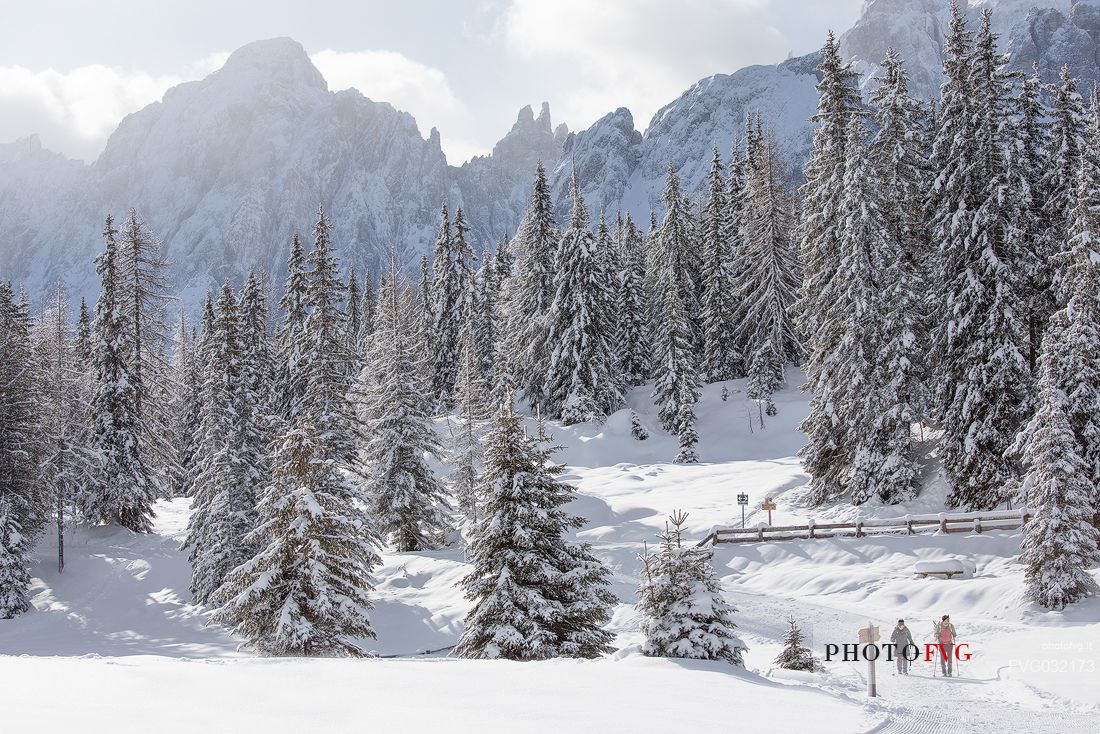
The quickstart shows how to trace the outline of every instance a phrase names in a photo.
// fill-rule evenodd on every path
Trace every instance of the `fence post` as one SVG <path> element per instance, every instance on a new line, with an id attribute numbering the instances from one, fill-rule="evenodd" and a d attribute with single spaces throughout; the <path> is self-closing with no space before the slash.
<path id="1" fill-rule="evenodd" d="M 981 518 L 977 516 L 974 520 L 974 530 L 977 534 L 981 534 L 983 531 L 982 529 Z"/>
<path id="2" fill-rule="evenodd" d="M 939 529 L 941 533 L 947 534 L 947 519 L 945 515 L 941 513 L 940 520 Z"/>
<path id="3" fill-rule="evenodd" d="M 913 535 L 914 533 L 913 523 L 911 517 L 906 516 L 906 527 L 907 535 Z"/>
<path id="4" fill-rule="evenodd" d="M 758 528 L 758 538 L 761 543 L 764 539 L 764 529 L 763 525 L 759 525 Z"/>
<path id="5" fill-rule="evenodd" d="M 815 539 L 816 535 L 815 534 L 815 522 L 812 518 L 808 522 L 808 534 L 810 539 Z"/>
<path id="6" fill-rule="evenodd" d="M 856 528 L 856 538 L 860 538 L 864 536 L 863 527 L 863 521 L 857 521 Z"/>

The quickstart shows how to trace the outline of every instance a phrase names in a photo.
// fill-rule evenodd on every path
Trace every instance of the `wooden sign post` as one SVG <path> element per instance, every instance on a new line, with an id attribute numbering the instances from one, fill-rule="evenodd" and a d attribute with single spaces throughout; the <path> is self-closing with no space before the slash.
<path id="1" fill-rule="evenodd" d="M 872 644 L 879 641 L 880 638 L 879 629 L 869 622 L 868 627 L 859 629 L 859 642 L 863 645 Z M 875 666 L 876 655 L 872 656 L 867 656 L 869 665 L 868 688 L 868 695 L 871 697 L 877 697 L 876 671 Z"/>
<path id="2" fill-rule="evenodd" d="M 770 497 L 766 497 L 764 501 L 761 506 L 761 510 L 766 510 L 768 513 L 768 525 L 771 526 L 772 524 L 772 510 L 776 509 L 776 505 L 772 501 Z"/>
<path id="3" fill-rule="evenodd" d="M 745 509 L 748 504 L 748 497 L 747 493 L 739 493 L 737 496 L 737 503 L 741 506 L 742 514 L 742 522 L 741 524 L 742 530 L 745 526 Z"/>

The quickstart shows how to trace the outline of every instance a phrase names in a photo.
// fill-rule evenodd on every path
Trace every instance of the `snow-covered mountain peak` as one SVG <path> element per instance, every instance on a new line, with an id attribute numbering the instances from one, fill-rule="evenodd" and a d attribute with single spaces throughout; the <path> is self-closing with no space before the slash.
<path id="1" fill-rule="evenodd" d="M 279 37 L 249 43 L 233 52 L 215 76 L 238 76 L 258 84 L 277 82 L 284 85 L 307 87 L 328 91 L 328 85 L 320 71 L 315 67 L 302 45 L 289 37 Z"/>
<path id="2" fill-rule="evenodd" d="M 541 127 L 543 127 L 547 130 L 551 130 L 552 125 L 551 121 L 550 108 L 549 103 L 544 101 L 541 106 L 540 113 L 536 122 Z"/>
<path id="3" fill-rule="evenodd" d="M 485 158 L 494 169 L 505 172 L 508 177 L 516 177 L 525 181 L 532 176 L 536 163 L 540 160 L 550 166 L 557 160 L 561 145 L 553 129 L 549 105 L 544 101 L 537 119 L 530 104 L 519 110 L 516 121 L 509 132 L 494 146 L 491 156 Z"/>
<path id="4" fill-rule="evenodd" d="M 21 138 L 9 143 L 0 143 L 0 163 L 10 162 L 22 159 L 37 154 L 43 150 L 40 138 L 36 133 L 31 135 Z"/>

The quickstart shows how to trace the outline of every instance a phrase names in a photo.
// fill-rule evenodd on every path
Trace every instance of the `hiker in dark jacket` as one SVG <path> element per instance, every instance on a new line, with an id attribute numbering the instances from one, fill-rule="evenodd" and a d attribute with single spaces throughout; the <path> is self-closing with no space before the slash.
<path id="1" fill-rule="evenodd" d="M 910 631 L 903 619 L 899 619 L 891 635 L 891 642 L 893 642 L 898 674 L 907 675 L 908 673 L 909 661 L 906 656 L 906 652 L 907 648 L 914 645 L 913 639 Z"/>

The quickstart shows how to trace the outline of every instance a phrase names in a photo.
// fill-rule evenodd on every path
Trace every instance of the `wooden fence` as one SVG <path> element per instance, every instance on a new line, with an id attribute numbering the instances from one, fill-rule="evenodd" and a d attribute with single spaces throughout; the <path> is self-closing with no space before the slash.
<path id="1" fill-rule="evenodd" d="M 968 513 L 908 516 L 899 518 L 867 519 L 846 523 L 818 523 L 812 520 L 805 525 L 771 526 L 763 524 L 753 527 L 730 529 L 717 529 L 701 541 L 698 545 L 817 539 L 840 537 L 862 537 L 882 535 L 907 535 L 935 533 L 981 533 L 987 531 L 1013 530 L 1021 528 L 1030 518 L 1029 510 L 1025 509 Z"/>

